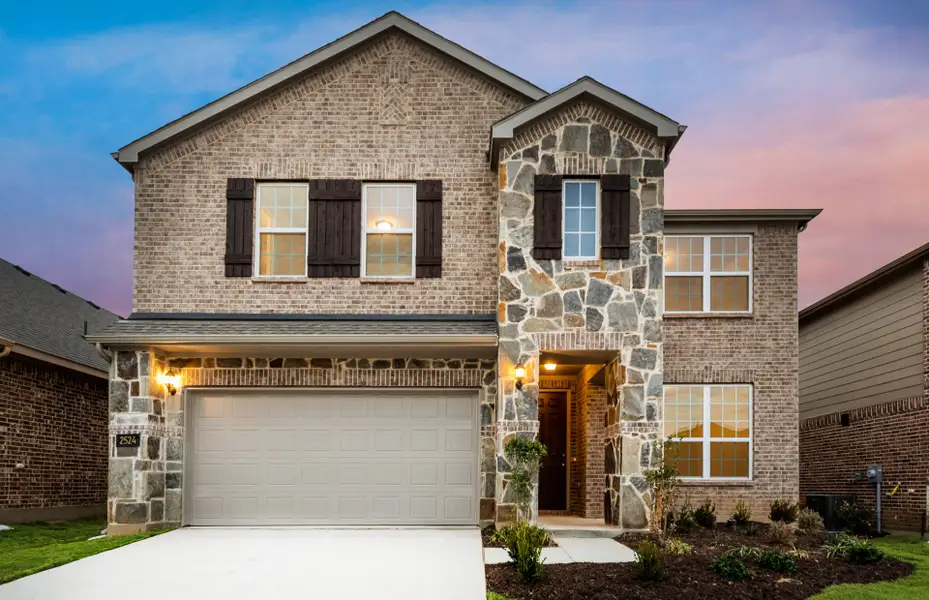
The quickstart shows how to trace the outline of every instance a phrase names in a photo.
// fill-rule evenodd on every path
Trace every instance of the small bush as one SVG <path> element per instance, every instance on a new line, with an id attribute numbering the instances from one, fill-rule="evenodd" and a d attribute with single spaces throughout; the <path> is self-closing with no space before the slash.
<path id="1" fill-rule="evenodd" d="M 674 519 L 674 528 L 676 532 L 683 533 L 689 533 L 695 530 L 698 526 L 693 508 L 686 504 L 680 508 Z"/>
<path id="2" fill-rule="evenodd" d="M 677 555 L 684 555 L 692 553 L 692 547 L 684 541 L 675 539 L 667 539 L 664 543 L 664 549 L 666 553 Z"/>
<path id="3" fill-rule="evenodd" d="M 781 573 L 790 574 L 794 573 L 797 569 L 797 565 L 796 560 L 787 554 L 779 551 L 769 551 L 762 554 L 758 559 L 758 564 L 762 567 L 769 570 Z"/>
<path id="4" fill-rule="evenodd" d="M 736 548 L 732 548 L 724 553 L 723 556 L 727 556 L 742 559 L 757 559 L 762 555 L 762 551 L 758 548 L 746 546 L 743 545 Z"/>
<path id="5" fill-rule="evenodd" d="M 636 558 L 637 574 L 638 578 L 647 581 L 656 581 L 661 580 L 664 576 L 664 552 L 656 545 L 647 541 L 643 541 L 638 546 Z"/>
<path id="6" fill-rule="evenodd" d="M 776 500 L 771 504 L 769 516 L 772 522 L 781 522 L 789 524 L 795 522 L 797 518 L 799 509 L 798 505 L 785 500 Z"/>
<path id="7" fill-rule="evenodd" d="M 743 562 L 737 558 L 730 556 L 722 555 L 713 563 L 712 570 L 716 573 L 730 580 L 736 581 L 745 579 L 751 575 L 750 571 Z"/>
<path id="8" fill-rule="evenodd" d="M 753 521 L 749 521 L 745 526 L 743 532 L 749 536 L 753 536 L 757 534 L 759 530 L 759 524 Z"/>
<path id="9" fill-rule="evenodd" d="M 798 512 L 797 522 L 798 528 L 804 533 L 810 535 L 818 533 L 824 530 L 824 523 L 822 517 L 816 512 L 808 508 L 804 508 Z"/>
<path id="10" fill-rule="evenodd" d="M 884 557 L 884 553 L 867 540 L 843 533 L 830 538 L 823 546 L 826 556 L 830 558 L 842 557 L 847 561 L 856 564 L 871 564 L 879 561 Z"/>
<path id="11" fill-rule="evenodd" d="M 823 545 L 823 550 L 828 558 L 844 557 L 846 551 L 851 544 L 855 543 L 856 539 L 855 538 L 844 533 L 839 534 L 834 536 L 830 536 Z"/>
<path id="12" fill-rule="evenodd" d="M 703 504 L 694 511 L 694 519 L 699 526 L 706 528 L 713 528 L 716 524 L 716 517 L 715 513 L 716 509 L 715 504 L 712 500 L 706 500 Z"/>
<path id="13" fill-rule="evenodd" d="M 811 553 L 805 550 L 799 549 L 792 545 L 791 548 L 787 553 L 787 555 L 796 560 L 805 560 L 811 558 Z"/>
<path id="14" fill-rule="evenodd" d="M 736 525 L 741 527 L 746 525 L 751 521 L 752 511 L 749 505 L 744 502 L 741 498 L 736 505 L 735 511 L 732 515 L 731 519 Z"/>
<path id="15" fill-rule="evenodd" d="M 768 531 L 769 538 L 772 543 L 787 545 L 791 544 L 795 536 L 794 529 L 788 523 L 779 521 L 771 524 Z"/>
<path id="16" fill-rule="evenodd" d="M 839 506 L 837 512 L 837 516 L 842 529 L 856 535 L 866 535 L 872 530 L 871 513 L 867 509 L 860 507 L 855 503 L 843 502 Z"/>
<path id="17" fill-rule="evenodd" d="M 511 560 L 525 582 L 529 583 L 535 581 L 541 576 L 544 562 L 541 558 L 542 548 L 549 544 L 551 539 L 550 534 L 542 528 L 524 521 L 505 526 L 494 533 L 493 540 L 503 543 Z"/>

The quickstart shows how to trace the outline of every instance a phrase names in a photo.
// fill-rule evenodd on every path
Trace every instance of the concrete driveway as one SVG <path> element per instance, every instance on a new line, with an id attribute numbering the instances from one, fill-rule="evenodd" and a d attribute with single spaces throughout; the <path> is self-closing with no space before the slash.
<path id="1" fill-rule="evenodd" d="M 477 529 L 335 530 L 295 529 L 184 528 L 17 580 L 0 586 L 0 600 L 343 600 L 399 599 L 404 600 L 485 600 L 485 584 L 480 534 Z"/>

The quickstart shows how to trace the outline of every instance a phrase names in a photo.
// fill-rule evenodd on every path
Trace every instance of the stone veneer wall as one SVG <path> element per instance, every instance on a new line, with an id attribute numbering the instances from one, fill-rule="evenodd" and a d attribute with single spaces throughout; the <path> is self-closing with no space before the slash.
<path id="1" fill-rule="evenodd" d="M 629 368 L 621 372 L 629 379 L 614 379 L 613 402 L 626 408 L 616 419 L 646 420 L 646 406 L 656 404 L 661 395 L 662 367 L 660 297 L 662 282 L 663 200 L 664 161 L 658 139 L 597 105 L 579 101 L 518 132 L 512 141 L 502 148 L 499 157 L 499 320 L 501 392 L 498 414 L 498 459 L 504 472 L 509 469 L 501 453 L 507 437 L 517 434 L 535 437 L 538 431 L 538 356 L 543 350 L 610 350 Z M 629 174 L 631 181 L 631 246 L 629 259 L 588 261 L 536 260 L 532 257 L 534 176 L 539 173 L 568 175 Z M 497 479 L 497 521 L 509 520 L 513 503 L 506 492 L 507 482 L 505 475 Z M 521 362 L 528 372 L 522 390 L 515 389 L 514 367 Z M 610 514 L 618 519 L 620 505 Z M 619 436 L 617 423 L 612 435 Z"/>
<path id="2" fill-rule="evenodd" d="M 481 429 L 480 434 L 480 468 L 481 484 L 480 519 L 483 524 L 493 522 L 495 511 L 496 470 L 495 434 L 497 379 L 495 360 L 477 359 L 355 358 L 312 358 L 218 357 L 165 359 L 147 351 L 120 352 L 114 357 L 110 396 L 110 434 L 134 431 L 142 433 L 141 449 L 113 449 L 111 436 L 109 533 L 114 534 L 166 526 L 180 526 L 182 518 L 186 389 L 190 387 L 377 387 L 472 388 L 480 390 Z M 156 376 L 168 368 L 181 372 L 182 390 L 176 395 L 165 398 L 160 386 L 155 383 Z"/>

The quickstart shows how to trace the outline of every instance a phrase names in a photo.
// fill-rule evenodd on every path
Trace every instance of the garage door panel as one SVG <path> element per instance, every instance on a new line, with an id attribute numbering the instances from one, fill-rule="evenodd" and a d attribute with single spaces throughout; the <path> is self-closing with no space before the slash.
<path id="1" fill-rule="evenodd" d="M 194 452 L 190 458 L 191 485 L 188 523 L 205 525 L 368 524 L 475 524 L 477 520 L 477 393 L 366 390 L 362 392 L 247 392 L 197 396 L 191 429 Z"/>

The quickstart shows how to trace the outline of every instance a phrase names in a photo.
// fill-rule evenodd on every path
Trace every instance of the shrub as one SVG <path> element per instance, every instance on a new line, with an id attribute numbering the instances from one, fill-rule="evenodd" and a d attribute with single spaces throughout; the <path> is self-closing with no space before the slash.
<path id="1" fill-rule="evenodd" d="M 542 548 L 549 544 L 551 539 L 550 534 L 542 528 L 524 521 L 520 521 L 514 524 L 503 527 L 494 533 L 493 539 L 503 544 L 511 560 L 524 581 L 528 583 L 536 580 L 541 576 L 544 562 L 541 558 Z"/>
<path id="2" fill-rule="evenodd" d="M 797 564 L 794 558 L 785 553 L 778 551 L 769 551 L 762 554 L 758 559 L 758 564 L 762 567 L 769 570 L 781 573 L 790 574 L 794 573 L 797 569 Z"/>
<path id="3" fill-rule="evenodd" d="M 799 511 L 797 519 L 798 528 L 804 533 L 810 535 L 818 533 L 824 530 L 824 523 L 822 517 L 816 512 L 808 508 L 805 508 Z"/>
<path id="4" fill-rule="evenodd" d="M 790 550 L 787 553 L 787 555 L 796 560 L 802 560 L 809 559 L 811 555 L 809 551 L 799 549 L 792 545 Z"/>
<path id="5" fill-rule="evenodd" d="M 777 544 L 788 545 L 793 541 L 795 533 L 793 528 L 788 523 L 779 521 L 771 524 L 768 531 L 770 541 Z"/>
<path id="6" fill-rule="evenodd" d="M 695 530 L 698 526 L 693 508 L 688 505 L 690 504 L 686 504 L 680 508 L 674 520 L 674 530 L 680 533 L 689 533 Z"/>
<path id="7" fill-rule="evenodd" d="M 871 514 L 867 509 L 860 507 L 855 503 L 843 502 L 839 506 L 837 512 L 837 516 L 842 529 L 856 535 L 867 535 L 872 529 Z"/>
<path id="8" fill-rule="evenodd" d="M 694 519 L 699 526 L 706 528 L 711 528 L 715 527 L 716 521 L 716 517 L 715 513 L 716 507 L 712 500 L 706 500 L 703 504 L 694 511 Z"/>
<path id="9" fill-rule="evenodd" d="M 676 495 L 679 474 L 676 465 L 676 454 L 678 446 L 672 443 L 673 438 L 669 437 L 665 444 L 654 444 L 652 452 L 652 463 L 657 467 L 647 470 L 644 474 L 652 493 L 652 514 L 657 516 L 657 520 L 652 525 L 662 538 L 667 534 L 674 519 L 674 502 Z"/>
<path id="10" fill-rule="evenodd" d="M 852 545 L 847 549 L 844 556 L 847 562 L 857 564 L 872 564 L 878 562 L 883 559 L 884 553 L 869 541 L 860 541 Z"/>
<path id="11" fill-rule="evenodd" d="M 750 576 L 750 572 L 746 565 L 738 559 L 724 554 L 713 563 L 712 570 L 716 573 L 730 580 L 743 580 Z"/>
<path id="12" fill-rule="evenodd" d="M 757 559 L 761 556 L 762 552 L 759 548 L 751 547 L 742 545 L 736 548 L 732 548 L 724 553 L 723 556 L 727 556 L 742 559 Z"/>
<path id="13" fill-rule="evenodd" d="M 682 540 L 672 539 L 670 538 L 665 540 L 664 547 L 665 552 L 675 555 L 683 555 L 690 554 L 692 550 L 691 546 Z"/>
<path id="14" fill-rule="evenodd" d="M 657 545 L 647 541 L 643 541 L 638 545 L 636 558 L 637 574 L 639 579 L 650 581 L 658 581 L 664 577 L 664 553 Z"/>
<path id="15" fill-rule="evenodd" d="M 751 521 L 752 511 L 749 505 L 744 502 L 741 498 L 736 505 L 735 511 L 732 515 L 731 520 L 738 526 L 744 526 Z"/>
<path id="16" fill-rule="evenodd" d="M 844 533 L 841 533 L 834 536 L 830 536 L 823 545 L 823 549 L 827 557 L 830 558 L 843 557 L 849 546 L 857 540 L 855 538 Z"/>
<path id="17" fill-rule="evenodd" d="M 511 467 L 509 487 L 512 491 L 517 510 L 516 515 L 517 520 L 530 518 L 534 485 L 539 469 L 539 462 L 547 453 L 546 447 L 540 442 L 516 436 L 506 442 L 504 446 L 504 454 Z"/>
<path id="18" fill-rule="evenodd" d="M 759 530 L 759 524 L 753 521 L 749 521 L 745 526 L 743 532 L 749 536 L 753 536 L 757 534 Z"/>
<path id="19" fill-rule="evenodd" d="M 797 504 L 793 504 L 785 500 L 776 500 L 771 504 L 770 511 L 770 519 L 774 522 L 792 523 L 796 521 L 798 514 L 799 508 Z"/>

